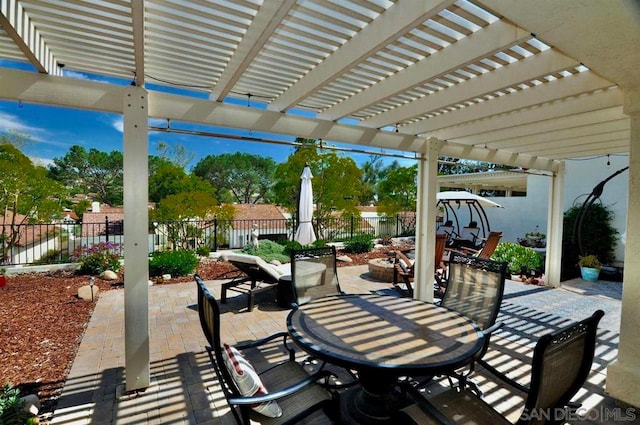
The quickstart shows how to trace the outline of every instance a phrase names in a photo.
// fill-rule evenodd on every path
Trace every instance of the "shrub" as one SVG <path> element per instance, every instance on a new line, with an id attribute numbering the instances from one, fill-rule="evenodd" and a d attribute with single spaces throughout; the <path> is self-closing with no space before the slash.
<path id="1" fill-rule="evenodd" d="M 121 245 L 113 242 L 102 242 L 88 246 L 82 246 L 76 249 L 70 260 L 80 263 L 79 274 L 99 275 L 106 270 L 111 270 L 117 273 L 120 269 L 121 265 L 119 260 L 121 255 Z"/>
<path id="2" fill-rule="evenodd" d="M 530 248 L 522 246 L 518 244 L 510 242 L 501 242 L 496 248 L 491 258 L 496 261 L 508 263 L 508 272 L 512 274 L 519 274 L 523 268 L 528 271 L 533 270 L 539 270 L 542 265 L 542 258 L 537 252 Z"/>
<path id="3" fill-rule="evenodd" d="M 6 383 L 0 391 L 0 424 L 26 424 L 31 416 L 23 410 L 24 405 L 24 401 L 21 399 L 19 390 L 13 387 L 10 383 Z"/>
<path id="4" fill-rule="evenodd" d="M 363 234 L 355 236 L 345 243 L 345 247 L 342 251 L 349 253 L 363 253 L 368 252 L 372 249 L 374 245 L 373 240 L 373 236 L 369 234 Z"/>
<path id="5" fill-rule="evenodd" d="M 199 262 L 197 255 L 194 252 L 185 250 L 178 250 L 174 251 L 166 251 L 154 253 L 151 257 L 149 263 L 149 272 L 151 276 L 160 276 L 164 274 L 170 274 L 173 276 L 183 276 L 188 275 L 194 272 Z"/>
<path id="6" fill-rule="evenodd" d="M 589 208 L 583 218 L 581 230 L 581 239 L 583 252 L 595 255 L 602 263 L 607 264 L 614 258 L 614 251 L 617 241 L 618 231 L 612 226 L 613 214 L 612 210 L 608 207 L 599 203 L 594 203 Z M 582 206 L 573 206 L 564 213 L 563 234 L 563 244 L 577 244 L 577 240 L 574 240 L 574 228 Z M 578 258 L 568 258 L 567 260 L 575 267 Z"/>
<path id="7" fill-rule="evenodd" d="M 64 263 L 68 263 L 70 260 L 69 254 L 60 250 L 52 250 L 47 251 L 41 258 L 34 262 L 34 264 L 49 264 Z"/>
<path id="8" fill-rule="evenodd" d="M 259 241 L 259 245 L 257 249 L 250 245 L 246 245 L 242 248 L 242 252 L 248 254 L 257 256 L 268 262 L 276 260 L 282 263 L 290 262 L 290 257 L 285 252 L 285 246 L 279 244 L 270 240 L 265 239 Z"/>
<path id="9" fill-rule="evenodd" d="M 197 248 L 196 253 L 197 254 L 200 256 L 208 257 L 210 253 L 210 248 L 207 246 L 201 246 Z"/>
<path id="10" fill-rule="evenodd" d="M 585 256 L 579 256 L 578 264 L 581 268 L 582 267 L 592 268 L 600 270 L 601 268 L 601 264 L 597 257 L 594 255 L 587 255 Z"/>
<path id="11" fill-rule="evenodd" d="M 290 257 L 292 249 L 293 250 L 294 250 L 302 248 L 302 245 L 298 242 L 294 240 L 290 241 L 286 241 L 284 247 L 283 254 L 284 254 Z"/>
<path id="12" fill-rule="evenodd" d="M 326 246 L 327 245 L 325 240 L 319 239 L 318 239 L 312 243 L 313 248 L 314 247 L 321 248 Z"/>

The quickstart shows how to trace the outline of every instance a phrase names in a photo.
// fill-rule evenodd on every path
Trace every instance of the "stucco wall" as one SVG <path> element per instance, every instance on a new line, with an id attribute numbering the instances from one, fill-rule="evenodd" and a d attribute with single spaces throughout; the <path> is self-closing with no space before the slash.
<path id="1" fill-rule="evenodd" d="M 501 197 L 489 198 L 505 207 L 500 209 L 490 208 L 486 209 L 492 230 L 504 231 L 503 241 L 509 241 L 516 242 L 518 237 L 523 237 L 524 233 L 534 230 L 538 225 L 541 232 L 546 233 L 549 198 L 549 177 L 529 175 L 527 185 L 527 197 Z M 611 156 L 607 167 L 607 157 L 603 157 L 586 160 L 566 160 L 567 170 L 565 179 L 564 198 L 564 211 L 574 205 L 581 205 L 596 185 L 617 171 L 628 165 L 628 156 Z M 628 172 L 625 171 L 612 179 L 605 184 L 604 192 L 600 198 L 603 204 L 608 206 L 614 212 L 613 225 L 622 235 L 626 228 L 627 191 L 628 187 Z M 624 245 L 619 241 L 615 250 L 616 262 L 622 263 L 624 258 Z"/>

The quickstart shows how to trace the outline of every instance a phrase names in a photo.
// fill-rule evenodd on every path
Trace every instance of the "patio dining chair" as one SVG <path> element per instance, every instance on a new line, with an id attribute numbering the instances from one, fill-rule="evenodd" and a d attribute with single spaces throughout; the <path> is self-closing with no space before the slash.
<path id="1" fill-rule="evenodd" d="M 222 391 L 237 423 L 243 425 L 254 423 L 275 425 L 280 424 L 299 424 L 305 418 L 312 416 L 321 423 L 332 423 L 337 406 L 335 397 L 320 384 L 327 382 L 331 374 L 328 370 L 322 370 L 310 375 L 296 359 L 294 350 L 288 346 L 288 334 L 284 332 L 277 333 L 265 338 L 239 345 L 231 346 L 222 342 L 220 320 L 220 311 L 217 301 L 197 273 L 194 277 L 197 287 L 198 312 L 202 329 L 209 345 L 206 348 Z M 282 353 L 283 360 L 275 362 L 276 352 Z M 253 365 L 262 363 L 262 368 L 258 370 Z"/>
<path id="2" fill-rule="evenodd" d="M 294 305 L 301 305 L 321 297 L 340 294 L 342 293 L 339 283 L 337 272 L 337 267 L 336 250 L 334 246 L 321 247 L 294 249 L 290 252 L 291 264 L 292 288 L 294 301 Z"/>
<path id="3" fill-rule="evenodd" d="M 464 388 L 468 386 L 479 392 L 475 384 L 467 379 L 475 371 L 475 363 L 484 356 L 489 347 L 491 334 L 502 326 L 502 322 L 496 322 L 503 298 L 507 268 L 507 263 L 453 253 L 449 259 L 447 288 L 440 302 L 440 306 L 463 315 L 474 321 L 478 325 L 484 336 L 484 342 L 481 349 L 464 369 L 449 372 L 448 378 L 452 387 L 457 386 Z M 433 378 L 431 377 L 413 377 L 404 384 L 416 387 L 422 387 Z M 457 384 L 454 384 L 453 379 L 457 380 Z"/>
<path id="4" fill-rule="evenodd" d="M 496 322 L 499 313 L 503 298 L 508 263 L 454 253 L 449 257 L 448 284 L 440 305 L 445 308 L 459 313 L 471 319 L 477 324 L 484 335 L 484 343 L 482 349 L 475 355 L 466 372 L 458 373 L 451 373 L 453 377 L 457 378 L 462 388 L 468 383 L 467 377 L 475 370 L 475 362 L 482 358 L 489 347 L 491 334 L 502 326 L 502 322 Z"/>
<path id="5" fill-rule="evenodd" d="M 334 246 L 295 249 L 290 252 L 291 261 L 293 300 L 292 307 L 294 308 L 325 296 L 340 295 L 344 293 L 340 287 L 337 272 L 337 266 L 336 251 Z M 326 387 L 333 389 L 342 389 L 357 384 L 359 376 L 353 371 L 343 368 L 333 369 L 343 371 L 348 375 L 347 381 L 339 378 L 333 380 Z M 302 363 L 311 367 L 317 366 L 321 370 L 328 364 L 323 361 L 318 361 L 314 356 L 308 356 Z"/>
<path id="6" fill-rule="evenodd" d="M 543 335 L 538 341 L 534 349 L 532 364 L 530 386 L 523 388 L 527 394 L 523 410 L 516 425 L 554 425 L 564 423 L 567 418 L 567 407 L 570 411 L 578 406 L 570 401 L 584 384 L 592 366 L 595 350 L 597 326 L 605 312 L 597 310 L 592 316 L 554 332 Z M 476 394 L 468 389 L 461 390 L 453 388 L 431 397 L 426 397 L 416 389 L 408 389 L 416 402 L 401 410 L 396 419 L 397 423 L 426 425 L 437 424 L 491 425 L 512 424 L 507 419 Z"/>

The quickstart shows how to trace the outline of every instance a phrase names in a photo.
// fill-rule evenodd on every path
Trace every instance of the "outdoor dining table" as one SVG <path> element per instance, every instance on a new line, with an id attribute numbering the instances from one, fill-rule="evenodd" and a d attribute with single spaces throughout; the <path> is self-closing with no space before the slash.
<path id="1" fill-rule="evenodd" d="M 448 372 L 468 363 L 483 345 L 484 338 L 477 325 L 466 317 L 433 304 L 409 298 L 368 294 L 353 295 L 349 294 L 320 298 L 291 311 L 287 318 L 287 328 L 292 340 L 304 350 L 320 360 L 357 371 L 360 385 L 341 394 L 341 414 L 348 416 L 348 423 L 373 424 L 386 423 L 400 404 L 393 390 L 400 376 L 432 376 Z"/>

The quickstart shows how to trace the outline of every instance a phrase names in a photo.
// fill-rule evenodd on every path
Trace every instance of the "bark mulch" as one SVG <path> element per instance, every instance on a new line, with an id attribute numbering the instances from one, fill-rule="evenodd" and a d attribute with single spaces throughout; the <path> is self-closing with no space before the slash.
<path id="1" fill-rule="evenodd" d="M 0 289 L 0 386 L 8 382 L 19 388 L 22 395 L 37 394 L 42 402 L 41 413 L 45 414 L 53 411 L 96 303 L 77 298 L 78 288 L 89 283 L 89 276 L 78 275 L 68 271 L 57 271 L 7 276 L 7 285 Z M 205 280 L 231 277 L 235 274 L 235 267 L 228 263 L 204 259 L 196 270 Z M 366 264 L 370 259 L 385 257 L 388 250 L 400 248 L 389 246 L 363 254 L 346 254 L 352 259 L 352 263 L 339 262 L 339 266 Z M 95 277 L 95 283 L 101 291 L 122 290 L 124 281 L 122 271 L 116 281 L 107 281 Z M 191 281 L 193 276 L 182 276 L 161 284 Z"/>

